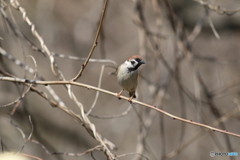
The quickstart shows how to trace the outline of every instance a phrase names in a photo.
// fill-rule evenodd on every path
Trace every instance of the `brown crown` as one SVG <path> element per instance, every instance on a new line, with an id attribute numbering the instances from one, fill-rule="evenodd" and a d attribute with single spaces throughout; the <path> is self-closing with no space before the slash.
<path id="1" fill-rule="evenodd" d="M 143 58 L 138 55 L 134 55 L 130 57 L 126 60 L 129 61 L 131 59 L 137 59 L 137 58 L 141 60 L 143 60 Z"/>

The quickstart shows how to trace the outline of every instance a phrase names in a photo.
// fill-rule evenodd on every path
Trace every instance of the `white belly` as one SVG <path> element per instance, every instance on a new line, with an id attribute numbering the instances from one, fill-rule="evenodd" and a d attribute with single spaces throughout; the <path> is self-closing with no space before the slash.
<path id="1" fill-rule="evenodd" d="M 119 71 L 117 75 L 118 82 L 122 87 L 124 89 L 129 92 L 134 92 L 136 90 L 137 84 L 137 80 L 138 72 L 137 70 L 129 73 L 126 72 L 128 72 L 127 70 L 123 70 L 119 69 Z"/>

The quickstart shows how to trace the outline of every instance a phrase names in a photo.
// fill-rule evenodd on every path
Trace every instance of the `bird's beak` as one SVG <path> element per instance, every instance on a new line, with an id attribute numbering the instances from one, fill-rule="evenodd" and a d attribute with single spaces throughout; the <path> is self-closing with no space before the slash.
<path id="1" fill-rule="evenodd" d="M 141 64 L 145 64 L 147 63 L 143 60 L 141 60 L 140 62 Z"/>

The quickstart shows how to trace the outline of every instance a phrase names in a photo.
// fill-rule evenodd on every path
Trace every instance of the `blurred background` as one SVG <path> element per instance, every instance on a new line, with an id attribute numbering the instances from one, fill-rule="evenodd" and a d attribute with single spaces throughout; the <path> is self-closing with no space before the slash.
<path id="1" fill-rule="evenodd" d="M 77 81 L 88 85 L 97 86 L 101 77 L 101 88 L 116 93 L 121 90 L 114 74 L 116 66 L 106 60 L 114 61 L 118 66 L 133 54 L 141 55 L 147 64 L 140 67 L 140 74 L 138 85 L 137 100 L 153 105 L 177 116 L 221 129 L 240 134 L 239 119 L 240 99 L 240 52 L 240 15 L 239 10 L 240 2 L 236 0 L 174 0 L 109 0 L 97 45 L 91 58 L 105 60 L 101 62 L 89 62 L 82 75 Z M 111 152 L 125 160 L 132 159 L 136 160 L 145 159 L 144 156 L 151 160 L 187 160 L 193 159 L 197 160 L 210 159 L 210 152 L 240 152 L 240 138 L 216 132 L 175 120 L 155 111 L 139 105 L 129 106 L 128 102 L 106 94 L 100 93 L 95 106 L 88 118 L 95 126 L 98 133 L 116 146 Z M 84 126 L 77 122 L 70 116 L 57 107 L 52 107 L 49 102 L 33 91 L 29 91 L 24 98 L 16 101 L 28 88 L 18 83 L 0 81 L 0 128 L 1 152 L 19 152 L 46 160 L 65 159 L 71 160 L 80 159 L 108 159 L 102 150 L 78 156 L 61 155 L 69 153 L 82 153 L 98 145 L 98 141 L 91 136 Z M 84 60 L 74 60 L 72 56 L 86 59 L 93 44 L 99 23 L 104 2 L 103 0 L 67 0 L 19 0 L 20 6 L 25 9 L 26 15 L 34 25 L 36 30 L 43 39 L 45 44 L 54 55 L 57 65 L 67 80 L 76 76 Z M 50 62 L 46 53 L 41 52 L 41 44 L 24 20 L 22 13 L 12 6 L 9 0 L 1 0 L 0 37 L 0 62 L 1 76 L 10 74 L 20 78 L 33 79 L 34 75 L 28 72 L 22 64 L 26 65 L 34 69 L 46 80 L 58 80 L 51 70 Z M 87 112 L 90 109 L 95 99 L 96 91 L 74 86 L 72 86 L 72 90 Z M 66 106 L 77 114 L 81 114 L 78 106 L 71 100 L 66 89 L 63 85 L 53 85 L 52 88 Z M 56 99 L 44 86 L 34 85 L 38 90 L 44 92 L 51 100 Z M 39 142 L 43 146 L 30 142 L 26 143 L 18 127 L 26 136 L 26 140 L 32 132 L 32 139 Z M 239 157 L 218 156 L 211 159 L 239 159 Z M 100 74 L 102 65 L 106 66 L 102 78 Z M 32 59 L 28 55 L 33 56 L 36 61 L 37 68 Z M 40 51 L 33 50 L 32 46 L 37 47 Z M 128 96 L 127 91 L 122 94 Z M 60 59 L 59 55 L 66 56 Z"/>

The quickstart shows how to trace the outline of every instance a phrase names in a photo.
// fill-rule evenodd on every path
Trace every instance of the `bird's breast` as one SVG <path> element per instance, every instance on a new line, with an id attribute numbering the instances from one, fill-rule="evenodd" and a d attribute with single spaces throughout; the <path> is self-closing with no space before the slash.
<path id="1" fill-rule="evenodd" d="M 138 73 L 136 69 L 136 71 L 128 72 L 128 71 L 127 67 L 126 69 L 122 68 L 119 68 L 117 76 L 118 82 L 123 88 L 124 89 L 128 91 L 128 92 L 132 92 L 136 90 L 137 85 L 137 81 Z"/>

